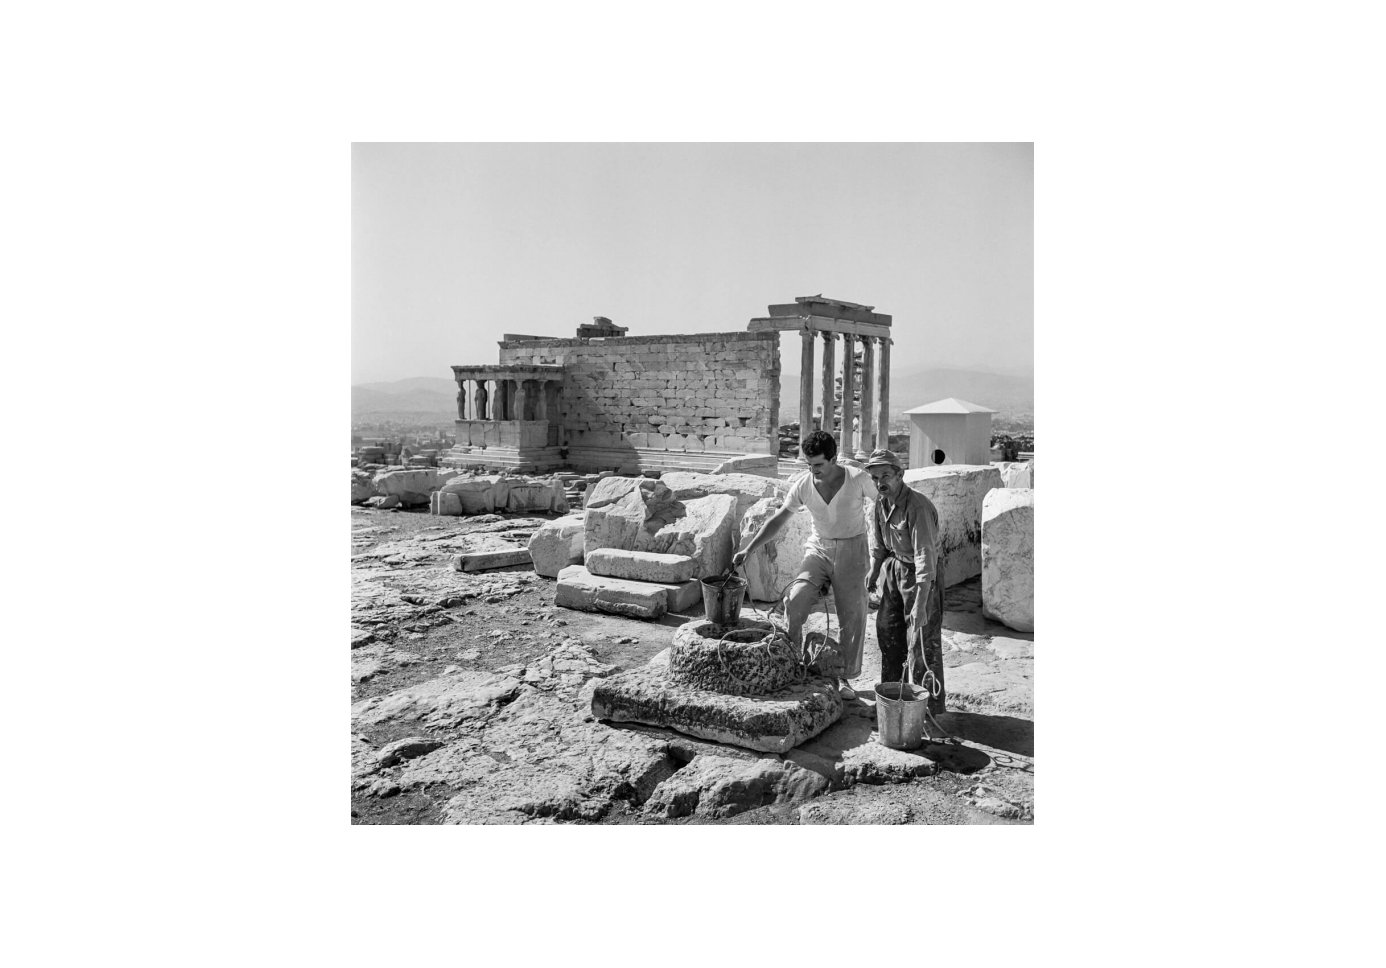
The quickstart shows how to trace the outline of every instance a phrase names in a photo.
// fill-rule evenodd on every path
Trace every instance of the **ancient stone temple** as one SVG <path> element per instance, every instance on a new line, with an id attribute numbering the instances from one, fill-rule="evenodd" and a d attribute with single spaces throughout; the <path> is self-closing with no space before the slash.
<path id="1" fill-rule="evenodd" d="M 440 465 L 542 472 L 561 467 L 579 471 L 711 470 L 731 460 L 761 455 L 773 470 L 777 452 L 780 394 L 779 331 L 793 329 L 803 332 L 804 368 L 800 391 L 801 436 L 812 429 L 814 340 L 823 339 L 825 348 L 822 376 L 824 413 L 834 414 L 836 370 L 833 365 L 835 341 L 843 337 L 843 387 L 857 387 L 855 346 L 862 343 L 860 435 L 854 434 L 856 400 L 851 390 L 843 391 L 840 452 L 850 455 L 885 440 L 889 399 L 889 316 L 873 312 L 872 307 L 815 296 L 769 307 L 770 317 L 751 319 L 746 331 L 636 337 L 604 316 L 580 326 L 572 339 L 507 333 L 500 341 L 499 364 L 452 366 L 459 387 L 456 447 L 440 458 Z M 880 367 L 876 367 L 875 346 L 880 345 Z"/>
<path id="2" fill-rule="evenodd" d="M 565 464 L 560 452 L 561 428 L 556 416 L 555 404 L 562 387 L 564 367 L 539 365 L 495 365 L 491 366 L 452 366 L 459 389 L 457 397 L 456 445 L 442 462 L 450 466 L 463 466 L 472 462 L 457 459 L 476 451 L 485 452 L 485 466 L 543 472 Z"/>
<path id="3" fill-rule="evenodd" d="M 752 332 L 799 331 L 802 339 L 799 402 L 800 442 L 813 430 L 815 340 L 823 341 L 820 405 L 825 429 L 832 431 L 832 416 L 839 403 L 842 411 L 838 432 L 839 454 L 864 456 L 877 447 L 888 445 L 889 417 L 891 316 L 874 312 L 874 307 L 815 296 L 797 297 L 793 304 L 769 305 L 769 316 L 751 319 L 748 329 Z M 835 400 L 838 371 L 834 364 L 836 344 L 840 335 L 842 342 L 842 400 Z M 855 371 L 857 343 L 862 348 L 860 415 L 856 411 L 855 387 L 859 381 Z M 879 347 L 879 366 L 875 359 Z"/>

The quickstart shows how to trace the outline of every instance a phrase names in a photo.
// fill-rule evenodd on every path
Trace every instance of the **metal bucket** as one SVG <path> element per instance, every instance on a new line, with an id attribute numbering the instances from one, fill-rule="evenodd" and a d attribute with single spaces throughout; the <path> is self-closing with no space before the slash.
<path id="1" fill-rule="evenodd" d="M 913 750 L 923 745 L 928 707 L 926 689 L 909 683 L 890 682 L 875 684 L 877 720 L 877 729 L 880 743 L 888 748 L 900 750 Z"/>
<path id="2" fill-rule="evenodd" d="M 743 579 L 733 576 L 724 581 L 721 579 L 701 580 L 702 593 L 706 620 L 721 626 L 733 625 L 737 623 L 748 583 Z"/>

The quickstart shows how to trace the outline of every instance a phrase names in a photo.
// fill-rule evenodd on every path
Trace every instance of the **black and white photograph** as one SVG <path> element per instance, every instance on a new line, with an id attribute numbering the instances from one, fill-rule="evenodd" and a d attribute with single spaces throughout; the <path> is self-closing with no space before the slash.
<path id="1" fill-rule="evenodd" d="M 351 158 L 351 814 L 352 824 L 821 825 L 1033 824 L 1035 813 L 1035 448 L 1033 297 L 1034 146 L 1032 143 L 353 143 Z"/>
<path id="2" fill-rule="evenodd" d="M 3 236 L 9 450 L 4 677 L 7 963 L 38 965 L 562 964 L 564 968 L 894 958 L 985 965 L 1351 965 L 1372 961 L 1374 762 L 1362 753 L 1382 661 L 1370 630 L 1376 545 L 1371 447 L 1383 219 L 1379 33 L 1362 5 L 753 3 L 134 3 L 7 7 L 0 70 L 8 81 Z M 1044 515 L 1033 508 L 1042 422 Z M 1323 592 L 1302 592 L 1305 555 Z"/>

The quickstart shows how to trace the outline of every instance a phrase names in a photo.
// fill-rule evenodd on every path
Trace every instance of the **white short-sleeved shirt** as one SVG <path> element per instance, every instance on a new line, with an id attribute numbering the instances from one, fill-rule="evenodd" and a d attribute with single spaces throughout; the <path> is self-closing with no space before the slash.
<path id="1" fill-rule="evenodd" d="M 877 496 L 870 475 L 864 471 L 850 466 L 842 465 L 847 478 L 830 503 L 825 503 L 815 487 L 811 471 L 806 471 L 793 479 L 784 505 L 794 511 L 806 509 L 812 517 L 813 533 L 809 547 L 820 547 L 817 539 L 843 539 L 867 534 L 868 515 L 872 509 Z"/>

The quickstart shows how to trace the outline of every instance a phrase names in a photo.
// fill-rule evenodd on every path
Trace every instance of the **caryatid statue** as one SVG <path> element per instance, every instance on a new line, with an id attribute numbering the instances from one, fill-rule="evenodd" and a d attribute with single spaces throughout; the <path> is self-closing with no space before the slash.
<path id="1" fill-rule="evenodd" d="M 459 421 L 467 419 L 466 414 L 466 396 L 464 384 L 459 383 L 459 391 L 456 398 L 457 412 L 457 418 Z"/>
<path id="2" fill-rule="evenodd" d="M 478 385 L 474 395 L 475 414 L 474 419 L 479 420 L 487 420 L 487 410 L 488 392 L 483 381 L 478 381 Z"/>

